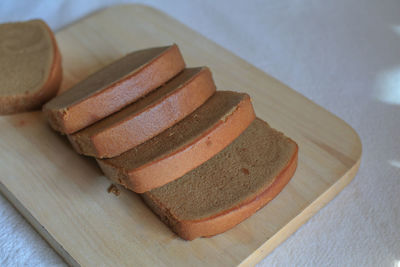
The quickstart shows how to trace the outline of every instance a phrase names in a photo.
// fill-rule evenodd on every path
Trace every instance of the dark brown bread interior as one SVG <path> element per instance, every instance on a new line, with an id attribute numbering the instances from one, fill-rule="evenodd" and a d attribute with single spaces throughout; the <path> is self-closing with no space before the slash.
<path id="1" fill-rule="evenodd" d="M 260 119 L 256 119 L 234 142 L 211 159 L 180 178 L 163 186 L 142 194 L 143 198 L 153 211 L 181 237 L 190 240 L 200 236 L 207 236 L 214 235 L 227 230 L 239 223 L 265 204 L 279 192 L 292 176 L 297 162 L 297 144 L 279 132 L 269 127 L 269 125 Z M 243 215 L 239 215 L 240 210 L 244 210 L 260 196 L 274 184 L 282 184 L 279 188 L 270 192 L 271 196 L 262 196 L 264 203 L 260 203 Z M 218 219 L 230 213 L 233 215 L 226 221 Z M 287 168 L 289 172 L 282 174 Z M 238 216 L 234 216 L 237 210 Z"/>
<path id="2" fill-rule="evenodd" d="M 180 176 L 196 167 L 217 153 L 243 132 L 255 117 L 250 98 L 247 94 L 228 91 L 218 91 L 199 108 L 183 120 L 150 140 L 116 157 L 108 159 L 97 159 L 98 163 L 109 178 L 122 184 L 136 192 L 143 192 L 166 183 Z M 159 162 L 168 159 L 167 165 L 160 166 Z M 220 131 L 218 136 L 210 135 L 211 131 Z M 219 130 L 223 127 L 229 128 L 228 132 L 224 130 Z M 185 160 L 181 158 L 189 156 L 191 160 Z M 231 121 L 225 125 L 224 121 Z M 194 156 L 192 151 L 197 151 Z M 180 153 L 185 155 L 175 156 Z M 177 172 L 182 174 L 177 176 Z"/>

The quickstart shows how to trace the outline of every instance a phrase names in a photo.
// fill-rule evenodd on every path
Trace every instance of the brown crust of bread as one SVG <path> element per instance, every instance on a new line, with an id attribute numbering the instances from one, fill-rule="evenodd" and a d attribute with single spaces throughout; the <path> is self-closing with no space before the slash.
<path id="1" fill-rule="evenodd" d="M 185 63 L 177 45 L 174 44 L 160 56 L 154 59 L 148 64 L 137 71 L 132 72 L 131 74 L 116 82 L 100 92 L 97 92 L 81 102 L 74 104 L 65 109 L 50 109 L 45 106 L 43 110 L 52 128 L 64 134 L 72 134 L 121 109 L 135 100 L 127 103 L 126 98 L 126 92 L 132 90 L 129 81 L 135 79 L 137 86 L 143 87 L 143 91 L 139 97 L 141 97 L 165 83 L 165 78 L 161 80 L 157 80 L 158 75 L 152 75 L 159 72 L 168 74 L 163 76 L 173 77 L 185 68 Z M 118 107 L 117 109 L 107 110 L 110 95 L 113 95 L 113 107 Z M 153 77 L 153 87 L 148 87 L 149 77 Z M 97 116 L 90 116 L 90 114 L 105 114 L 101 117 Z M 121 96 L 116 98 L 116 95 Z"/>
<path id="2" fill-rule="evenodd" d="M 103 161 L 98 160 L 98 162 L 107 176 L 131 190 L 138 193 L 143 193 L 157 187 L 159 187 L 180 177 L 205 162 L 227 146 L 241 134 L 251 123 L 255 118 L 254 110 L 249 95 L 238 104 L 236 109 L 223 120 L 221 120 L 212 128 L 205 132 L 198 138 L 190 143 L 186 146 L 172 153 L 140 167 L 125 173 L 116 169 L 117 167 L 110 165 Z M 169 166 L 177 166 L 175 169 Z"/>
<path id="3" fill-rule="evenodd" d="M 5 96 L 0 97 L 0 115 L 5 115 L 18 113 L 38 109 L 47 101 L 56 95 L 60 86 L 62 78 L 62 74 L 61 55 L 59 51 L 55 37 L 52 31 L 47 24 L 43 21 L 41 21 L 48 31 L 49 32 L 53 47 L 53 63 L 47 79 L 42 88 L 34 92 L 28 94 L 24 94 Z"/>
<path id="4" fill-rule="evenodd" d="M 210 70 L 205 66 L 202 72 L 188 81 L 177 90 L 170 94 L 168 94 L 158 101 L 147 107 L 139 113 L 129 117 L 109 127 L 103 131 L 98 132 L 90 136 L 81 136 L 81 132 L 76 133 L 67 137 L 78 153 L 99 158 L 109 158 L 117 156 L 126 151 L 142 143 L 158 134 L 184 118 L 205 102 L 207 99 L 213 95 L 216 89 Z M 113 142 L 117 136 L 119 142 Z M 137 129 L 148 129 L 139 131 Z M 133 128 L 136 132 L 131 132 Z"/>
<path id="5" fill-rule="evenodd" d="M 297 167 L 298 157 L 298 147 L 296 143 L 291 140 L 296 146 L 295 152 L 292 156 L 286 167 L 276 176 L 272 184 L 259 194 L 252 199 L 235 207 L 208 218 L 205 218 L 200 220 L 180 221 L 166 210 L 162 208 L 156 199 L 152 198 L 151 194 L 147 194 L 144 199 L 145 201 L 150 201 L 157 204 L 151 206 L 156 206 L 162 212 L 157 212 L 157 214 L 161 214 L 162 219 L 170 226 L 172 230 L 185 240 L 192 240 L 198 237 L 210 237 L 224 232 L 232 228 L 253 214 L 258 210 L 264 206 L 279 194 L 288 183 L 293 176 Z"/>

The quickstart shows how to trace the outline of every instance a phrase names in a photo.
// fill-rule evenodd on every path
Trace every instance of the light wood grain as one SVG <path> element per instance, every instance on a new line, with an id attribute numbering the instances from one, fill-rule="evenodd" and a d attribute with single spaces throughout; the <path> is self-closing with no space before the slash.
<path id="1" fill-rule="evenodd" d="M 250 218 L 230 231 L 212 238 L 202 238 L 189 242 L 179 239 L 147 209 L 138 196 L 124 189 L 119 197 L 106 193 L 110 183 L 102 174 L 94 160 L 76 155 L 65 138 L 50 130 L 39 111 L 0 118 L 0 188 L 3 193 L 64 258 L 70 265 L 94 266 L 98 265 L 117 266 L 129 265 L 144 266 L 164 265 L 175 266 L 213 266 L 252 265 L 264 257 L 328 202 L 348 184 L 355 175 L 359 165 L 361 153 L 361 144 L 358 136 L 351 127 L 321 107 L 234 55 L 162 13 L 151 8 L 139 5 L 113 7 L 90 16 L 58 32 L 57 37 L 63 58 L 64 75 L 63 89 L 67 88 L 113 60 L 131 51 L 143 48 L 178 43 L 189 66 L 208 65 L 212 70 L 219 89 L 245 91 L 251 95 L 257 114 L 276 128 L 284 132 L 298 143 L 300 148 L 298 169 L 293 179 L 277 198 Z"/>

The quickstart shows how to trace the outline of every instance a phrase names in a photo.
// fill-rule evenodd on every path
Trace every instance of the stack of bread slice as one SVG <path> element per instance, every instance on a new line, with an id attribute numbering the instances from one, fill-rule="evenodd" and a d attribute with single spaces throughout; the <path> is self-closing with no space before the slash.
<path id="1" fill-rule="evenodd" d="M 42 108 L 50 124 L 56 130 L 66 135 L 74 148 L 79 154 L 95 157 L 99 165 L 109 179 L 141 195 L 146 204 L 179 236 L 187 240 L 219 234 L 237 225 L 271 200 L 282 190 L 294 174 L 297 164 L 298 145 L 293 141 L 256 117 L 249 94 L 229 91 L 217 91 L 210 71 L 207 67 L 187 68 L 177 45 L 172 45 L 133 52 L 104 68 L 50 101 Z"/>

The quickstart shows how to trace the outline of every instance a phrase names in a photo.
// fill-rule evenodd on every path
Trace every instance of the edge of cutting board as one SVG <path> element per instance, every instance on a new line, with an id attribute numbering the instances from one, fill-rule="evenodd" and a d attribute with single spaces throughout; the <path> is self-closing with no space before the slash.
<path id="1" fill-rule="evenodd" d="M 250 255 L 239 264 L 239 266 L 253 266 L 255 265 L 264 258 L 282 243 L 295 232 L 314 215 L 322 208 L 333 199 L 352 181 L 356 174 L 359 168 L 361 160 L 361 156 L 360 158 L 356 163 L 346 174 L 327 190 L 316 199 L 307 207 L 286 225 L 280 229 L 280 230 L 257 249 Z"/>

